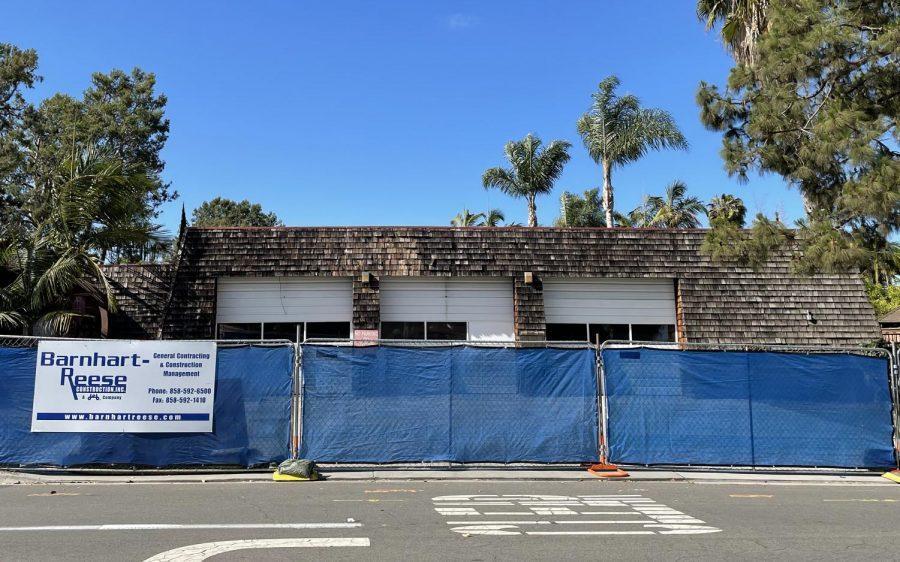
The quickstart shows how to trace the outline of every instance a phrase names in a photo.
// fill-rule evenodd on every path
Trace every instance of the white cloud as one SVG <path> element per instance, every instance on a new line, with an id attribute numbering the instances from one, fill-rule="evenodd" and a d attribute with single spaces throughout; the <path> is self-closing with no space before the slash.
<path id="1" fill-rule="evenodd" d="M 456 30 L 470 28 L 478 24 L 479 20 L 476 16 L 460 13 L 454 13 L 447 18 L 447 26 L 452 30 Z"/>

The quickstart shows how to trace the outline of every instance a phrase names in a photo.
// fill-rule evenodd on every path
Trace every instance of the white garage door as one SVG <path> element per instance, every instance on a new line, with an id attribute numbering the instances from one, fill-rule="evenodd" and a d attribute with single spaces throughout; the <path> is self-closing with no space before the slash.
<path id="1" fill-rule="evenodd" d="M 385 278 L 380 281 L 380 305 L 382 322 L 467 322 L 469 340 L 513 341 L 514 337 L 514 324 L 513 283 L 511 279 L 444 279 L 422 278 Z"/>
<path id="2" fill-rule="evenodd" d="M 232 278 L 218 278 L 217 299 L 217 323 L 299 322 L 352 322 L 352 283 L 350 279 L 319 278 Z"/>
<path id="3" fill-rule="evenodd" d="M 610 324 L 675 324 L 675 305 L 674 282 L 670 279 L 547 279 L 543 283 L 545 314 L 547 323 Z"/>

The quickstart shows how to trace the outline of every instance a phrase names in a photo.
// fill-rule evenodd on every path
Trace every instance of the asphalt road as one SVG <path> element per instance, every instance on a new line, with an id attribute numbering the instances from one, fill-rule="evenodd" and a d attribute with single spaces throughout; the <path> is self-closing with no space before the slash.
<path id="1" fill-rule="evenodd" d="M 401 560 L 542 560 L 575 559 L 757 560 L 769 558 L 811 560 L 834 559 L 900 559 L 900 486 L 702 484 L 686 482 L 533 481 L 359 482 L 334 481 L 306 483 L 142 484 L 63 486 L 8 486 L 0 488 L 0 560 L 145 560 L 165 552 L 198 544 L 206 545 L 161 556 L 155 559 L 198 560 L 211 555 L 213 560 Z"/>

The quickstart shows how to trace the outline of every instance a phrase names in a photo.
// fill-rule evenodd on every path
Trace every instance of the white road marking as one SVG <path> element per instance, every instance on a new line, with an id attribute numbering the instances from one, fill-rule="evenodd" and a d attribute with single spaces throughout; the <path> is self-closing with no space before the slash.
<path id="1" fill-rule="evenodd" d="M 310 547 L 366 547 L 370 546 L 369 538 L 290 538 L 288 539 L 261 539 L 222 541 L 194 544 L 166 551 L 149 558 L 144 562 L 200 562 L 214 556 L 228 552 L 251 549 L 291 548 Z"/>
<path id="2" fill-rule="evenodd" d="M 485 511 L 483 515 L 514 515 L 533 516 L 534 514 L 530 512 L 489 512 Z"/>
<path id="3" fill-rule="evenodd" d="M 675 535 L 716 533 L 722 530 L 708 525 L 701 520 L 640 495 L 632 494 L 614 495 L 610 494 L 578 496 L 538 495 L 495 495 L 479 494 L 470 496 L 462 495 L 433 497 L 436 512 L 451 518 L 464 515 L 466 520 L 447 520 L 453 532 L 468 535 Z M 529 526 L 569 526 L 573 525 L 598 526 L 596 530 L 551 531 L 547 530 L 526 530 Z M 532 512 L 510 511 L 482 511 L 485 506 L 496 506 L 507 505 L 529 508 Z M 600 516 L 604 515 L 632 516 L 628 518 L 599 519 L 585 516 Z M 592 511 L 585 509 L 608 507 L 619 509 Z M 508 520 L 497 519 L 490 516 L 515 516 Z M 572 519 L 556 519 L 561 516 Z"/>
<path id="4" fill-rule="evenodd" d="M 545 531 L 526 531 L 525 535 L 654 535 L 654 531 Z"/>
<path id="5" fill-rule="evenodd" d="M 593 512 L 589 511 L 581 511 L 580 514 L 583 515 L 641 515 L 640 513 L 628 511 L 597 511 Z"/>
<path id="6" fill-rule="evenodd" d="M 0 527 L 0 532 L 13 532 L 24 531 L 28 532 L 41 531 L 97 531 L 172 530 L 225 529 L 342 529 L 363 527 L 361 523 L 294 523 L 252 524 L 245 524 L 114 524 L 80 525 L 29 526 L 15 527 Z"/>

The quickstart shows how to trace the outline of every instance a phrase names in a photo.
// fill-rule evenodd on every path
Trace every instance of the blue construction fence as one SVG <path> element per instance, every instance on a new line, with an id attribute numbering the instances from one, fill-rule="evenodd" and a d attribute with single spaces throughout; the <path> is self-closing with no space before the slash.
<path id="1" fill-rule="evenodd" d="M 212 433 L 31 433 L 31 427 L 37 348 L 0 348 L 0 466 L 47 466 L 70 467 L 90 465 L 114 465 L 164 467 L 184 465 L 226 465 L 250 467 L 282 461 L 290 455 L 294 360 L 294 346 L 246 346 L 217 348 L 215 400 Z"/>
<path id="2" fill-rule="evenodd" d="M 891 468 L 896 463 L 891 378 L 888 358 L 844 353 L 803 353 L 671 350 L 643 347 L 602 349 L 602 355 L 607 411 L 608 456 L 612 462 L 642 464 Z"/>
<path id="3" fill-rule="evenodd" d="M 598 460 L 598 418 L 596 354 L 593 349 L 489 347 L 458 346 L 448 347 L 346 347 L 303 345 L 302 350 L 302 435 L 299 455 L 320 462 L 385 463 L 431 461 L 473 462 L 573 462 Z"/>

